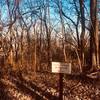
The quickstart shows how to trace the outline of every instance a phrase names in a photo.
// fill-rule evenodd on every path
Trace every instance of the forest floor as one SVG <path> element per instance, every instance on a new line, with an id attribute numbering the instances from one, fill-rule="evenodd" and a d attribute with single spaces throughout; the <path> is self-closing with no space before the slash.
<path id="1" fill-rule="evenodd" d="M 63 82 L 64 88 L 63 86 L 64 97 L 63 95 L 64 99 L 65 100 L 100 100 L 100 80 L 98 79 L 91 79 L 87 77 L 78 75 L 74 76 L 76 75 L 64 75 Z M 30 78 L 26 78 L 26 79 L 30 79 L 32 81 L 36 84 L 37 84 L 37 86 L 50 93 L 53 95 L 57 96 L 58 98 L 59 92 L 59 74 L 42 73 L 38 73 L 36 78 L 32 80 L 31 76 Z"/>
<path id="2" fill-rule="evenodd" d="M 1 77 L 0 84 L 0 100 L 58 100 L 59 94 L 59 74 L 43 73 L 39 73 L 39 72 L 35 74 L 35 77 L 33 73 L 27 74 L 23 74 L 19 76 L 10 75 L 6 77 L 2 78 Z M 100 80 L 96 80 L 84 77 L 72 75 L 64 75 L 63 82 L 64 87 L 63 88 L 63 96 L 64 100 L 100 100 Z"/>

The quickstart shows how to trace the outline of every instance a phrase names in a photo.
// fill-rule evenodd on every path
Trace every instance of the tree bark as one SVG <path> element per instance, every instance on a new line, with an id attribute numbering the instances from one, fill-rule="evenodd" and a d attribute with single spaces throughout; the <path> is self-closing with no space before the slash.
<path id="1" fill-rule="evenodd" d="M 90 36 L 90 64 L 92 72 L 93 70 L 97 70 L 99 65 L 99 48 L 98 35 L 98 25 L 97 12 L 97 0 L 90 0 L 90 13 L 91 23 Z"/>
<path id="2" fill-rule="evenodd" d="M 81 58 L 81 66 L 83 69 L 84 63 L 84 43 L 85 29 L 85 20 L 84 7 L 84 0 L 79 0 L 80 5 L 80 9 L 81 19 L 81 35 L 80 40 L 81 38 L 81 56 L 80 54 Z"/>

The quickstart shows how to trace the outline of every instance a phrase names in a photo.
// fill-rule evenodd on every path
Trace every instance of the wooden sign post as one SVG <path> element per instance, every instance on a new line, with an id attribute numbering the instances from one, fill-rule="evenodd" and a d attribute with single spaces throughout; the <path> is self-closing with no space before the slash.
<path id="1" fill-rule="evenodd" d="M 63 100 L 63 79 L 64 73 L 69 74 L 71 74 L 71 63 L 66 63 L 56 62 L 52 62 L 52 73 L 59 73 L 59 100 Z"/>
<path id="2" fill-rule="evenodd" d="M 64 74 L 62 73 L 60 73 L 59 76 L 59 100 L 63 100 L 63 78 Z"/>

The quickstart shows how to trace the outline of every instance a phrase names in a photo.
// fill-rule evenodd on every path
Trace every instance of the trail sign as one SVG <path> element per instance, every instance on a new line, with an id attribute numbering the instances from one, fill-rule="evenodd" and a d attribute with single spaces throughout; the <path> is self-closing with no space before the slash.
<path id="1" fill-rule="evenodd" d="M 55 73 L 59 73 L 59 100 L 63 100 L 63 79 L 64 73 L 69 74 L 71 74 L 71 63 L 67 63 L 57 62 L 52 62 L 52 72 Z"/>
<path id="2" fill-rule="evenodd" d="M 56 62 L 52 62 L 52 72 L 55 73 L 62 73 L 71 74 L 71 63 L 66 63 Z"/>

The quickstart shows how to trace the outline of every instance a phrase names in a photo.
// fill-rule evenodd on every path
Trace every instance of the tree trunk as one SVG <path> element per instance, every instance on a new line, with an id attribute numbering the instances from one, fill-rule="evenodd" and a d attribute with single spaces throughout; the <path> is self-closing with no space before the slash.
<path id="1" fill-rule="evenodd" d="M 81 31 L 82 29 L 81 34 L 81 38 L 80 36 L 81 42 L 81 56 L 80 54 L 81 58 L 81 66 L 83 69 L 84 63 L 84 43 L 85 29 L 85 20 L 84 7 L 84 0 L 79 0 L 80 5 L 80 9 L 81 19 Z"/>
<path id="2" fill-rule="evenodd" d="M 49 0 L 46 1 L 47 4 L 47 7 L 45 8 L 45 15 L 44 14 L 45 22 L 44 22 L 45 23 L 45 28 L 46 28 L 46 35 L 47 35 L 47 55 L 48 55 L 48 58 L 47 59 L 48 59 L 48 67 L 47 67 L 47 70 L 50 70 L 51 62 L 52 61 L 52 56 L 51 56 L 51 30 L 50 30 L 50 9 L 49 9 Z M 48 17 L 48 18 L 47 18 Z M 48 19 L 48 20 L 47 19 Z M 48 21 L 48 22 L 47 22 Z"/>
<path id="3" fill-rule="evenodd" d="M 66 39 L 65 33 L 65 29 L 63 17 L 62 10 L 62 2 L 59 0 L 59 5 L 58 3 L 59 8 L 59 12 L 61 24 L 61 32 L 63 37 L 64 35 L 64 40 L 62 40 L 62 48 L 63 46 L 62 50 L 63 48 L 64 61 L 67 62 L 66 51 L 65 39 Z"/>
<path id="4" fill-rule="evenodd" d="M 97 70 L 99 65 L 99 50 L 98 46 L 99 48 L 98 35 L 98 25 L 97 12 L 97 0 L 90 0 L 90 13 L 91 23 L 90 36 L 90 62 L 91 70 L 94 71 L 92 70 Z"/>

